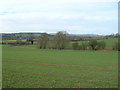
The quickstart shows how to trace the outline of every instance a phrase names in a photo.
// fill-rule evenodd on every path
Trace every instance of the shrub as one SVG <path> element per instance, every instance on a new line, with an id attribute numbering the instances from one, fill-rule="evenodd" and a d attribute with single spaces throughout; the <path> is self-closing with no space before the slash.
<path id="1" fill-rule="evenodd" d="M 72 47 L 74 50 L 78 50 L 79 49 L 79 45 L 78 42 L 76 42 L 72 44 Z"/>
<path id="2" fill-rule="evenodd" d="M 46 49 L 47 44 L 49 39 L 48 36 L 48 34 L 46 33 L 42 33 L 38 40 L 38 45 L 39 49 Z"/>
<path id="3" fill-rule="evenodd" d="M 89 45 L 92 49 L 93 50 L 97 50 L 98 48 L 98 42 L 95 40 L 91 40 L 90 42 L 89 40 Z"/>
<path id="4" fill-rule="evenodd" d="M 102 42 L 98 42 L 98 46 L 97 49 L 105 49 L 106 44 L 105 43 L 104 41 L 100 41 Z"/>
<path id="5" fill-rule="evenodd" d="M 92 40 L 89 42 L 89 46 L 90 46 L 92 50 L 96 50 L 105 49 L 106 44 L 105 43 L 104 41 L 98 42 L 96 40 Z"/>
<path id="6" fill-rule="evenodd" d="M 16 40 L 16 44 L 22 44 L 22 40 Z"/>
<path id="7" fill-rule="evenodd" d="M 87 43 L 82 43 L 79 47 L 80 50 L 87 50 L 89 47 Z"/>
<path id="8" fill-rule="evenodd" d="M 116 42 L 115 42 L 113 46 L 113 50 L 115 50 L 120 51 L 120 43 Z"/>

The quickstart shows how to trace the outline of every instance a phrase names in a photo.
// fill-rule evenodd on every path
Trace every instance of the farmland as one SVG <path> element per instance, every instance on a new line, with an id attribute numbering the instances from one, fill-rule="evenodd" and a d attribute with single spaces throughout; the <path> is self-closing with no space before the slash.
<path id="1" fill-rule="evenodd" d="M 112 46 L 113 46 L 115 42 L 118 42 L 118 39 L 116 38 L 109 38 L 111 39 L 107 39 L 97 40 L 98 42 L 103 41 L 107 44 L 106 45 L 105 49 L 108 50 L 112 50 Z M 81 42 L 80 40 L 79 44 L 86 43 L 88 43 L 88 41 L 83 41 Z M 73 43 L 73 42 L 72 41 L 72 43 Z"/>
<path id="2" fill-rule="evenodd" d="M 118 41 L 118 39 L 116 38 L 109 38 L 111 39 L 107 39 L 97 40 L 98 42 L 103 41 L 107 44 L 106 45 L 105 49 L 108 50 L 112 50 L 112 48 L 116 41 L 117 43 Z M 28 48 L 37 48 L 39 46 L 36 45 L 37 41 L 36 43 L 35 41 L 35 45 L 23 46 L 22 45 L 22 49 L 23 47 Z M 4 40 L 2 41 L 6 43 L 11 42 L 16 42 L 18 40 Z M 72 48 L 72 44 L 75 42 L 68 42 L 70 43 L 66 46 L 68 49 Z M 79 41 L 77 42 L 81 45 L 83 43 L 88 43 L 88 41 Z M 48 42 L 47 46 L 48 48 L 51 44 L 52 43 Z M 27 40 L 20 40 L 24 42 Z"/>
<path id="3" fill-rule="evenodd" d="M 120 44 L 119 40 L 120 36 L 119 27 L 120 22 L 119 18 L 120 14 L 120 3 L 116 0 L 91 0 L 87 1 L 77 0 L 24 0 L 7 0 L 9 1 L 3 0 L 0 4 L 1 7 L 0 12 L 0 26 L 1 30 L 0 35 L 0 56 L 1 64 L 0 62 L 1 70 L 0 69 L 1 74 L 0 87 L 3 89 L 25 89 L 37 88 L 38 89 L 52 89 L 56 88 L 61 89 L 75 89 L 80 90 L 89 89 L 94 90 L 94 88 L 99 90 L 104 89 L 118 90 L 120 86 L 119 81 L 120 76 L 119 71 L 120 71 L 119 64 Z"/>
<path id="4" fill-rule="evenodd" d="M 118 52 L 116 51 L 88 51 L 68 50 L 48 50 L 50 49 L 45 50 L 41 49 L 37 49 L 35 45 L 17 46 L 10 46 L 4 45 L 3 48 L 3 88 L 12 88 L 10 87 L 17 88 L 65 88 L 86 88 L 103 88 L 101 87 L 107 88 L 111 88 L 118 87 Z M 106 42 L 110 43 L 111 40 L 107 40 Z M 109 45 L 106 46 L 109 48 Z"/>

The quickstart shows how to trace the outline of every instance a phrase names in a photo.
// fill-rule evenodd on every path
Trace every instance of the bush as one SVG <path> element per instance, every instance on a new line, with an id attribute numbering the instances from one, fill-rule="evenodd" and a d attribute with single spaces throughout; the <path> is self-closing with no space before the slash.
<path id="1" fill-rule="evenodd" d="M 78 42 L 76 42 L 72 44 L 72 48 L 75 50 L 79 50 L 79 46 Z"/>
<path id="2" fill-rule="evenodd" d="M 16 40 L 16 44 L 22 44 L 22 40 Z"/>
<path id="3" fill-rule="evenodd" d="M 8 42 L 9 45 L 14 46 L 27 45 L 29 45 L 29 43 L 25 42 L 21 41 L 23 42 Z"/>
<path id="4" fill-rule="evenodd" d="M 114 42 L 113 49 L 114 50 L 120 51 L 120 43 L 116 42 L 115 44 Z"/>
<path id="5" fill-rule="evenodd" d="M 38 40 L 38 45 L 39 49 L 46 49 L 48 41 L 49 41 L 48 34 L 46 33 L 42 33 Z"/>
<path id="6" fill-rule="evenodd" d="M 91 40 L 90 42 L 89 40 L 89 45 L 92 49 L 93 50 L 97 50 L 98 46 L 98 42 L 95 40 Z"/>
<path id="7" fill-rule="evenodd" d="M 56 49 L 55 46 L 54 41 L 49 41 L 47 45 L 47 48 L 50 49 Z"/>
<path id="8" fill-rule="evenodd" d="M 96 49 L 105 49 L 106 44 L 105 43 L 104 41 L 100 41 L 102 42 L 98 42 L 98 48 Z"/>
<path id="9" fill-rule="evenodd" d="M 106 44 L 105 43 L 104 41 L 98 42 L 96 40 L 92 40 L 89 42 L 89 46 L 90 46 L 92 50 L 96 50 L 105 49 Z"/>
<path id="10" fill-rule="evenodd" d="M 89 47 L 87 43 L 82 43 L 79 47 L 80 50 L 87 50 Z"/>

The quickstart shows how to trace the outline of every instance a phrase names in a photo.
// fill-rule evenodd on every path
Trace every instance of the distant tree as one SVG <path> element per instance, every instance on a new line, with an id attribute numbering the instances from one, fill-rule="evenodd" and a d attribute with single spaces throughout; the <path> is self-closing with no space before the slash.
<path id="1" fill-rule="evenodd" d="M 92 50 L 97 50 L 98 46 L 98 42 L 96 40 L 92 40 L 90 41 L 89 42 L 89 46 L 91 46 Z"/>
<path id="2" fill-rule="evenodd" d="M 92 50 L 96 50 L 105 49 L 106 44 L 105 43 L 104 41 L 97 42 L 97 40 L 93 40 L 89 41 L 89 46 L 90 46 Z"/>
<path id="3" fill-rule="evenodd" d="M 74 50 L 78 50 L 79 49 L 79 45 L 78 42 L 74 42 L 76 43 L 72 43 L 72 47 Z"/>
<path id="4" fill-rule="evenodd" d="M 42 49 L 46 49 L 47 44 L 48 40 L 49 40 L 48 35 L 47 33 L 42 33 L 38 41 L 39 48 Z"/>
<path id="5" fill-rule="evenodd" d="M 27 41 L 30 42 L 31 42 L 32 46 L 34 43 L 34 35 L 32 34 L 31 33 L 28 37 Z"/>
<path id="6" fill-rule="evenodd" d="M 65 49 L 66 45 L 68 41 L 67 37 L 66 32 L 59 32 L 55 35 L 54 39 L 55 43 L 55 48 L 58 49 Z"/>

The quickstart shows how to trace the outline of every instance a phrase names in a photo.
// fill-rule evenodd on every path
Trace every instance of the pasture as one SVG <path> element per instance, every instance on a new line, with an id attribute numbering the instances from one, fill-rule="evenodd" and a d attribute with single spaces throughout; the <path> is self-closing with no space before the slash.
<path id="1" fill-rule="evenodd" d="M 118 86 L 118 52 L 116 51 L 87 51 L 67 50 L 42 50 L 35 48 L 37 46 L 31 45 L 27 46 L 3 46 L 2 58 L 3 62 L 3 68 L 2 66 L 3 74 L 3 88 L 117 88 Z"/>
<path id="2" fill-rule="evenodd" d="M 112 50 L 113 45 L 117 42 L 118 42 L 118 39 L 116 38 L 111 38 L 107 39 L 97 40 L 98 42 L 103 41 L 104 41 L 106 45 L 105 50 Z M 88 43 L 88 41 L 78 41 L 79 44 L 86 43 Z M 72 45 L 69 46 L 72 47 Z M 73 43 L 72 41 L 71 44 Z"/>

